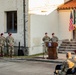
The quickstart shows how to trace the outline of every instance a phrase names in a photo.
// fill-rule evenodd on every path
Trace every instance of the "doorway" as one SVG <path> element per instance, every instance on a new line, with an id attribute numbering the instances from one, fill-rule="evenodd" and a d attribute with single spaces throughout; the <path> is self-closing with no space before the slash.
<path id="1" fill-rule="evenodd" d="M 73 31 L 73 39 L 76 39 L 76 27 Z"/>

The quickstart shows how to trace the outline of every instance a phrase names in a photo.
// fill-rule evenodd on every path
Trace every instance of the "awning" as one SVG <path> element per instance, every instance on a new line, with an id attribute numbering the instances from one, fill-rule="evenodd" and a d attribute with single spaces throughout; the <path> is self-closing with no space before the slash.
<path id="1" fill-rule="evenodd" d="M 72 9 L 76 9 L 76 0 L 71 0 L 63 4 L 58 7 L 58 10 L 65 10 Z"/>

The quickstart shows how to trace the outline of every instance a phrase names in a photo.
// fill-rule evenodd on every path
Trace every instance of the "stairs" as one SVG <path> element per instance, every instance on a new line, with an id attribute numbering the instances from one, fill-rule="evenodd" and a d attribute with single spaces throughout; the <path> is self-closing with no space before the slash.
<path id="1" fill-rule="evenodd" d="M 59 54 L 60 53 L 63 53 L 70 52 L 75 54 L 76 52 L 76 39 L 71 39 L 70 42 L 67 38 L 66 40 L 63 40 L 58 49 Z"/>

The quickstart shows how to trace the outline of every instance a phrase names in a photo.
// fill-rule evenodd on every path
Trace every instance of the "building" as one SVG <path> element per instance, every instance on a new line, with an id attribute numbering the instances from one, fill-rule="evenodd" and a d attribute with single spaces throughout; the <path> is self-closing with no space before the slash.
<path id="1" fill-rule="evenodd" d="M 0 0 L 0 22 L 1 20 L 0 25 L 0 32 L 4 32 L 4 36 L 6 37 L 8 32 L 12 32 L 13 36 L 15 40 L 15 46 L 18 46 L 20 41 L 20 45 L 21 47 L 24 51 L 25 54 L 26 52 L 25 46 L 27 48 L 28 54 L 29 55 L 40 53 L 44 52 L 43 51 L 42 42 L 43 44 L 42 37 L 43 37 L 45 32 L 47 32 L 50 37 L 51 37 L 51 33 L 54 32 L 57 37 L 58 35 L 59 40 L 68 39 L 72 39 L 73 37 L 73 32 L 69 32 L 68 30 L 69 24 L 69 20 L 70 10 L 68 10 L 69 12 L 64 11 L 66 10 L 57 10 L 57 7 L 61 4 L 53 5 L 50 6 L 49 4 L 48 6 L 45 4 L 47 7 L 48 8 L 44 8 L 46 10 L 42 10 L 43 8 L 41 9 L 37 8 L 36 10 L 41 10 L 38 14 L 34 11 L 34 12 L 30 10 L 29 14 L 28 12 L 28 8 L 29 0 L 5 0 L 4 2 L 4 0 Z M 62 0 L 62 3 L 64 3 L 70 0 Z M 18 54 L 18 49 L 15 49 L 16 54 Z M 24 3 L 23 1 L 24 1 L 26 2 Z M 45 5 L 41 6 L 44 7 L 44 6 Z M 32 9 L 34 10 L 36 9 Z M 48 10 L 49 9 L 51 10 Z"/>
<path id="2" fill-rule="evenodd" d="M 20 45 L 22 49 L 23 49 L 23 48 L 25 44 L 24 40 L 25 41 L 25 39 L 24 38 L 26 33 L 26 35 L 27 35 L 26 37 L 27 41 L 26 39 L 27 43 L 29 38 L 27 40 L 27 37 L 28 35 L 29 37 L 28 32 L 29 34 L 28 29 L 27 23 L 26 24 L 26 28 L 24 28 L 24 16 L 25 15 L 26 15 L 26 20 L 25 21 L 26 23 L 28 19 L 27 20 L 28 12 L 28 5 L 27 7 L 28 3 L 27 1 L 29 0 L 26 0 L 25 4 L 26 6 L 25 10 L 25 14 L 24 14 L 24 2 L 23 1 L 25 0 L 7 0 L 3 1 L 5 0 L 0 0 L 0 15 L 1 15 L 0 19 L 1 23 L 0 21 L 0 26 L 1 30 L 0 28 L 0 33 L 4 33 L 5 38 L 8 34 L 8 32 L 11 32 L 15 40 L 15 45 L 17 49 L 15 49 L 15 54 L 18 54 L 18 48 L 17 48 L 19 44 L 20 41 Z M 25 33 L 25 32 L 27 28 L 27 32 Z M 25 53 L 25 50 L 24 51 Z"/>
<path id="3" fill-rule="evenodd" d="M 69 39 L 67 40 L 62 42 L 59 48 L 59 51 L 64 51 L 62 52 L 71 51 L 72 53 L 76 53 L 76 0 L 69 0 L 69 1 L 65 3 L 58 7 L 59 15 L 59 33 L 60 31 L 59 35 L 61 36 L 58 36 L 62 39 Z M 72 21 L 74 26 L 74 30 L 70 31 L 69 30 L 70 22 L 71 22 L 70 18 L 71 16 L 71 12 L 72 14 Z M 65 35 L 62 35 L 63 34 Z"/>
<path id="4" fill-rule="evenodd" d="M 70 20 L 70 14 L 72 10 L 72 14 L 73 14 L 73 22 L 74 22 L 74 26 L 76 24 L 76 21 L 75 20 L 76 18 L 75 17 L 76 16 L 76 10 L 75 10 L 76 9 L 76 0 L 70 0 L 62 5 L 58 9 L 59 10 L 59 23 L 60 23 L 60 26 L 59 26 L 59 32 L 62 32 L 59 34 L 60 35 L 60 39 L 62 37 L 65 39 L 66 37 L 67 39 L 76 39 L 76 29 L 70 32 L 70 31 L 67 30 L 69 29 L 69 20 Z M 62 30 L 62 28 L 64 29 Z M 63 33 L 64 35 L 62 35 Z M 65 17 L 62 17 L 65 16 Z M 67 36 L 68 33 L 68 36 Z M 65 33 L 66 32 L 66 33 Z M 65 33 L 65 34 L 64 33 Z"/>

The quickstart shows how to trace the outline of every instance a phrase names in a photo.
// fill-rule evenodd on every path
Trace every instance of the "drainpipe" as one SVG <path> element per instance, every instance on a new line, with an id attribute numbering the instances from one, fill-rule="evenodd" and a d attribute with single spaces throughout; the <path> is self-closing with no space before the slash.
<path id="1" fill-rule="evenodd" d="M 23 18 L 24 30 L 24 50 L 26 47 L 26 33 L 25 24 L 26 26 L 25 21 L 25 0 L 23 0 Z"/>
<path id="2" fill-rule="evenodd" d="M 26 18 L 25 12 L 26 14 L 25 9 L 26 5 L 25 4 L 25 0 L 23 0 L 23 18 L 24 30 L 24 55 L 28 55 L 29 54 L 28 49 L 28 47 L 26 45 L 26 21 L 27 23 Z"/>

